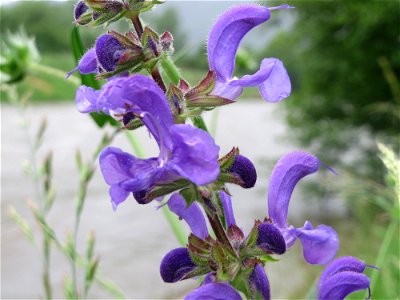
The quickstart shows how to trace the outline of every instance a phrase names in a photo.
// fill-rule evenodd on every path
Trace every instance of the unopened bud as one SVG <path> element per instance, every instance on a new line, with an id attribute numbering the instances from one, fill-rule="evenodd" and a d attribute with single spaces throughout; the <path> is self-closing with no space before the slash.
<path id="1" fill-rule="evenodd" d="M 239 176 L 239 177 L 243 183 L 243 184 L 240 185 L 245 188 L 250 188 L 254 186 L 256 182 L 257 178 L 257 175 L 256 170 L 253 164 L 249 159 L 239 154 L 235 156 L 234 161 L 228 170 L 229 173 L 234 173 L 234 174 Z"/>
<path id="2" fill-rule="evenodd" d="M 109 72 L 114 70 L 122 54 L 126 49 L 116 38 L 109 34 L 104 34 L 97 39 L 95 48 L 98 62 L 105 71 Z"/>

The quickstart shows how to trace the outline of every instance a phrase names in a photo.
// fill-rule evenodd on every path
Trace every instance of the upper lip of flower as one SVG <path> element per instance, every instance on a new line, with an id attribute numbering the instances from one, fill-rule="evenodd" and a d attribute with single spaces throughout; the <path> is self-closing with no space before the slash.
<path id="1" fill-rule="evenodd" d="M 270 179 L 268 197 L 268 205 L 269 215 L 272 220 L 281 230 L 286 242 L 288 248 L 294 243 L 296 239 L 300 239 L 303 246 L 303 253 L 305 258 L 309 263 L 316 264 L 325 264 L 331 260 L 335 256 L 339 246 L 339 243 L 337 235 L 333 228 L 325 225 L 319 225 L 314 229 L 310 222 L 306 221 L 305 225 L 301 228 L 296 228 L 287 225 L 287 217 L 289 204 L 291 195 L 297 183 L 304 177 L 317 171 L 320 165 L 319 159 L 310 154 L 303 152 L 291 152 L 280 159 L 275 166 Z"/>
<path id="2" fill-rule="evenodd" d="M 265 22 L 269 19 L 271 10 L 290 7 L 286 5 L 269 9 L 263 6 L 255 5 L 239 5 L 225 12 L 217 21 L 212 28 L 208 40 L 207 50 L 210 69 L 216 73 L 217 81 L 213 94 L 218 95 L 233 100 L 241 94 L 243 87 L 252 86 L 258 86 L 261 94 L 264 99 L 271 102 L 277 102 L 282 100 L 289 96 L 291 91 L 291 85 L 290 80 L 285 68 L 280 60 L 275 58 L 267 58 L 262 60 L 259 71 L 251 75 L 246 75 L 239 79 L 233 78 L 233 74 L 235 63 L 235 57 L 240 43 L 244 36 L 253 28 Z"/>

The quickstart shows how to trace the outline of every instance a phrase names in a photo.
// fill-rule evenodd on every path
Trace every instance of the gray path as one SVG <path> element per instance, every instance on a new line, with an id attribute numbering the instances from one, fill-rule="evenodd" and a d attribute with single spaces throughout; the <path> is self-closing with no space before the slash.
<path id="1" fill-rule="evenodd" d="M 104 276 L 116 282 L 129 298 L 178 298 L 197 285 L 191 280 L 175 284 L 166 284 L 161 281 L 159 274 L 159 263 L 166 252 L 179 246 L 161 212 L 155 209 L 155 204 L 140 206 L 132 199 L 120 206 L 116 212 L 112 211 L 107 192 L 107 187 L 98 172 L 90 185 L 82 222 L 80 238 L 81 246 L 89 230 L 95 230 L 97 239 L 96 251 L 101 258 L 101 271 Z M 23 174 L 23 164 L 29 157 L 27 134 L 21 126 L 21 116 L 16 108 L 3 105 L 1 114 L 2 120 L 1 140 L 2 188 L 2 239 L 1 292 L 2 298 L 37 298 L 41 296 L 41 275 L 39 252 L 26 241 L 17 227 L 7 216 L 7 209 L 11 204 L 26 218 L 32 223 L 35 233 L 39 232 L 26 205 L 27 199 L 34 199 L 35 195 L 31 179 Z M 268 159 L 272 159 L 296 148 L 281 143 L 278 138 L 283 135 L 286 129 L 278 114 L 279 107 L 258 100 L 245 104 L 240 102 L 222 109 L 219 114 L 216 141 L 221 147 L 221 153 L 226 153 L 233 146 L 239 146 L 241 152 L 256 163 L 259 175 L 255 189 L 247 190 L 231 187 L 234 197 L 234 208 L 238 224 L 248 232 L 255 218 L 264 218 L 267 213 L 267 181 L 273 165 L 265 163 Z M 54 170 L 57 193 L 57 201 L 49 215 L 49 221 L 62 239 L 72 229 L 74 200 L 77 191 L 78 175 L 75 167 L 74 156 L 76 149 L 80 149 L 86 159 L 90 155 L 101 136 L 101 132 L 97 129 L 89 118 L 76 112 L 73 104 L 37 106 L 28 109 L 26 116 L 30 123 L 30 135 L 38 125 L 42 117 L 46 116 L 49 124 L 44 144 L 39 154 L 40 158 L 51 149 L 54 153 Z M 285 298 L 309 279 L 300 268 L 303 264 L 300 247 L 296 247 L 286 254 L 282 262 L 273 265 L 267 269 L 275 298 Z M 63 297 L 62 290 L 63 280 L 70 270 L 65 258 L 55 253 L 52 257 L 53 270 L 52 277 L 56 296 Z M 149 138 L 146 130 L 140 130 L 136 133 L 144 148 L 151 154 L 156 154 L 155 142 Z M 300 201 L 295 201 L 291 207 L 292 217 L 301 221 L 306 210 Z M 130 147 L 122 135 L 113 145 L 129 151 Z M 91 298 L 110 296 L 95 287 L 90 294 Z"/>

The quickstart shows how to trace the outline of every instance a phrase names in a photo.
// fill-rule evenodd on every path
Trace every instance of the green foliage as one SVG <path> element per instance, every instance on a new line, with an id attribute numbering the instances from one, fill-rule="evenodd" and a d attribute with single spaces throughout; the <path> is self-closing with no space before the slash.
<path id="1" fill-rule="evenodd" d="M 40 53 L 57 52 L 66 52 L 70 51 L 70 38 L 69 34 L 71 29 L 75 26 L 72 22 L 73 20 L 73 7 L 76 1 L 18 1 L 18 2 L 2 6 L 1 9 L 1 22 L 0 31 L 2 35 L 7 31 L 16 32 L 21 26 L 25 26 L 28 36 L 35 36 Z M 90 46 L 93 41 L 98 34 L 100 30 L 86 30 L 84 37 L 84 43 L 86 47 Z"/>
<path id="2" fill-rule="evenodd" d="M 395 143 L 398 148 L 399 140 L 395 140 L 399 127 L 399 89 L 396 75 L 400 70 L 400 58 L 398 50 L 399 19 L 399 3 L 395 1 L 351 1 L 288 1 L 296 7 L 297 18 L 290 30 L 279 35 L 264 52 L 282 59 L 288 67 L 294 87 L 293 95 L 286 100 L 287 118 L 293 137 L 303 145 L 309 147 L 326 163 L 332 163 L 343 157 L 346 150 L 356 147 L 363 152 L 352 156 L 360 158 L 358 169 L 361 173 L 369 169 L 377 179 L 382 173 L 374 169 L 378 162 L 375 145 L 362 142 L 360 130 L 366 131 L 388 143 Z"/>

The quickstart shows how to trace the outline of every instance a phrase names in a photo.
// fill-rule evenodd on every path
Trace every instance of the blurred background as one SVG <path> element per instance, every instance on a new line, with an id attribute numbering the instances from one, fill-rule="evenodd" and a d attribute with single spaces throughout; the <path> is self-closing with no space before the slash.
<path id="1" fill-rule="evenodd" d="M 280 104 L 265 104 L 255 89 L 247 89 L 238 103 L 207 113 L 206 118 L 223 153 L 235 146 L 255 162 L 259 175 L 256 187 L 250 191 L 232 187 L 235 213 L 239 222 L 247 232 L 255 219 L 267 216 L 267 185 L 274 163 L 282 154 L 299 149 L 317 155 L 323 163 L 335 169 L 339 177 L 324 169 L 302 181 L 293 195 L 290 210 L 291 223 L 300 227 L 305 219 L 333 226 L 338 232 L 341 244 L 339 254 L 356 256 L 381 270 L 367 270 L 372 279 L 372 299 L 398 299 L 400 294 L 399 249 L 399 175 L 398 171 L 400 104 L 399 74 L 400 6 L 398 1 L 364 1 L 285 1 L 296 9 L 273 12 L 270 20 L 247 35 L 238 53 L 235 76 L 256 72 L 263 57 L 277 57 L 283 61 L 291 77 L 293 88 L 292 95 Z M 41 233 L 26 203 L 39 195 L 29 170 L 35 160 L 44 161 L 49 150 L 53 152 L 53 178 L 57 197 L 47 220 L 62 239 L 72 228 L 74 200 L 78 191 L 79 172 L 74 163 L 75 150 L 79 148 L 84 157 L 89 157 L 105 132 L 111 132 L 110 127 L 100 130 L 88 116 L 80 115 L 74 108 L 74 97 L 77 86 L 73 80 L 65 81 L 64 74 L 76 67 L 71 48 L 72 14 L 75 1 L 14 1 L 1 3 L 1 95 L 2 261 L 1 298 L 42 298 L 40 251 L 25 240 L 19 227 L 10 216 L 11 204 L 27 222 L 35 236 Z M 113 213 L 102 177 L 97 171 L 89 187 L 78 239 L 83 246 L 90 230 L 95 231 L 102 275 L 116 283 L 128 298 L 178 298 L 198 284 L 194 281 L 169 285 L 162 282 L 158 274 L 158 265 L 165 253 L 179 245 L 168 224 L 152 204 L 145 206 L 129 201 Z M 169 31 L 174 35 L 175 54 L 173 58 L 187 81 L 194 85 L 205 75 L 208 69 L 206 50 L 207 35 L 214 21 L 225 9 L 241 2 L 169 1 L 143 14 L 143 20 L 158 32 Z M 312 286 L 323 268 L 308 265 L 302 260 L 301 249 L 298 244 L 278 262 L 266 266 L 274 298 L 313 298 Z M 64 257 L 54 252 L 51 257 L 52 282 L 55 297 L 63 297 L 63 290 L 69 269 Z M 134 132 L 147 156 L 156 155 L 156 147 L 144 130 Z M 90 48 L 98 35 L 105 31 L 101 28 L 81 28 L 80 32 L 86 49 Z M 43 118 L 48 121 L 40 149 L 31 149 Z M 110 298 L 110 292 L 95 286 L 89 294 L 90 298 Z M 130 146 L 122 135 L 112 144 L 128 150 Z M 122 21 L 112 26 L 121 33 L 129 29 L 129 23 Z M 21 51 L 7 51 L 9 44 L 20 46 Z M 263 4 L 273 6 L 283 3 L 271 1 Z M 361 292 L 353 298 L 366 298 Z M 10 38 L 10 34 L 18 34 L 21 38 Z"/>

